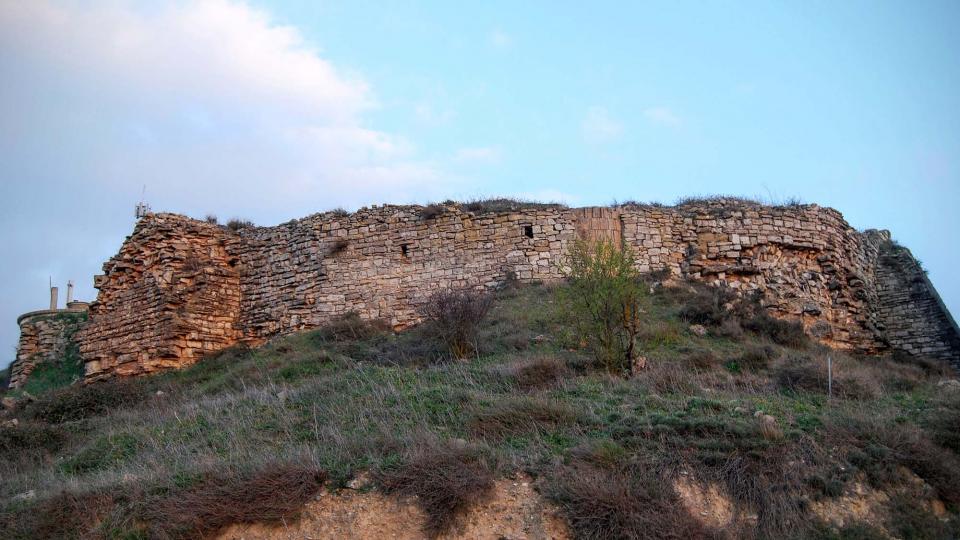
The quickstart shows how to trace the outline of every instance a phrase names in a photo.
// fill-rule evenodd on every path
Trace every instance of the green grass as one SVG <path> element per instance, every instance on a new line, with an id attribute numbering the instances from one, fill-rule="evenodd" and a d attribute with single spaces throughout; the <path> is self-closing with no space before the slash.
<path id="1" fill-rule="evenodd" d="M 752 333 L 727 338 L 712 329 L 706 336 L 695 335 L 679 317 L 686 296 L 665 288 L 653 295 L 643 345 L 649 368 L 631 380 L 606 375 L 570 331 L 565 311 L 551 287 L 534 285 L 503 290 L 479 332 L 477 357 L 467 362 L 449 362 L 423 326 L 398 334 L 376 328 L 321 329 L 290 336 L 258 349 L 232 348 L 186 369 L 135 380 L 62 388 L 50 383 L 37 391 L 37 400 L 17 410 L 18 431 L 0 427 L 0 537 L 39 535 L 38 515 L 51 515 L 52 507 L 79 510 L 60 519 L 103 535 L 152 534 L 139 528 L 147 522 L 164 534 L 160 519 L 142 517 L 143 507 L 178 508 L 167 500 L 216 478 L 248 478 L 252 471 L 293 463 L 324 472 L 328 490 L 344 486 L 359 470 L 377 471 L 385 486 L 399 493 L 426 493 L 413 475 L 390 476 L 431 464 L 447 467 L 429 480 L 450 488 L 457 512 L 489 484 L 466 481 L 481 455 L 484 474 L 499 476 L 522 470 L 543 478 L 581 536 L 592 534 L 590 490 L 607 489 L 597 497 L 616 503 L 611 484 L 652 502 L 648 505 L 625 505 L 633 514 L 615 514 L 601 526 L 636 532 L 637 519 L 657 519 L 644 508 L 672 507 L 672 489 L 652 489 L 648 482 L 668 480 L 684 467 L 698 478 L 715 482 L 740 509 L 760 515 L 742 534 L 764 537 L 855 537 L 863 531 L 852 526 L 835 536 L 812 519 L 804 500 L 837 497 L 860 473 L 881 489 L 904 489 L 903 467 L 927 481 L 926 495 L 937 494 L 955 518 L 959 467 L 953 423 L 960 405 L 934 386 L 940 375 L 885 360 L 834 357 L 842 385 L 857 388 L 829 399 L 808 372 L 798 388 L 781 388 L 777 377 L 789 358 L 802 358 L 789 369 L 815 369 L 821 350 L 813 345 L 791 350 Z M 756 412 L 774 416 L 777 432 L 765 431 Z M 914 512 L 913 529 L 934 531 L 926 517 Z M 669 525 L 700 530 L 672 510 Z M 450 517 L 425 507 L 438 531 Z M 869 439 L 877 424 L 903 428 Z M 13 498 L 32 489 L 37 496 L 27 502 Z M 63 504 L 64 492 L 85 504 Z M 770 356 L 753 354 L 766 346 Z"/>

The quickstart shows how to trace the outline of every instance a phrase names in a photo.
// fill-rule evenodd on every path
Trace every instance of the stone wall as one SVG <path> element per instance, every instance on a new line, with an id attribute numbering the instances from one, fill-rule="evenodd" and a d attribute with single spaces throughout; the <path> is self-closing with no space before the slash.
<path id="1" fill-rule="evenodd" d="M 65 357 L 70 347 L 74 345 L 74 335 L 87 318 L 86 309 L 66 310 L 61 309 L 30 312 L 19 317 L 17 322 L 20 328 L 20 335 L 15 359 L 10 366 L 9 388 L 18 388 L 23 386 L 37 365 L 44 362 L 59 361 Z"/>
<path id="2" fill-rule="evenodd" d="M 878 316 L 884 330 L 883 334 L 890 345 L 909 354 L 948 361 L 960 370 L 960 330 L 921 267 L 909 250 L 890 241 L 889 236 L 880 236 L 873 239 L 878 247 L 879 254 L 876 275 L 877 300 L 876 305 Z"/>
<path id="3" fill-rule="evenodd" d="M 854 231 L 835 210 L 814 205 L 769 207 L 731 199 L 668 207 L 636 206 L 570 209 L 546 204 L 493 212 L 470 212 L 458 204 L 440 207 L 392 206 L 365 208 L 353 214 L 326 212 L 272 227 L 251 227 L 236 231 L 171 214 L 151 214 L 141 220 L 116 257 L 107 262 L 95 285 L 101 290 L 80 338 L 88 379 L 137 374 L 193 363 L 203 355 L 238 342 L 259 343 L 271 337 L 321 325 L 338 315 L 354 311 L 364 318 L 385 320 L 398 329 L 418 322 L 417 309 L 433 292 L 447 288 L 493 288 L 508 279 L 549 281 L 562 278 L 562 262 L 572 242 L 579 238 L 620 242 L 634 250 L 641 271 L 666 270 L 673 278 L 698 280 L 743 291 L 758 291 L 773 316 L 800 320 L 811 335 L 832 346 L 874 354 L 889 348 L 879 296 L 888 293 L 876 284 L 881 246 L 874 236 Z"/>
<path id="4" fill-rule="evenodd" d="M 239 238 L 218 226 L 176 215 L 154 214 L 139 221 L 132 235 L 126 240 L 119 253 L 104 264 L 104 275 L 95 278 L 95 286 L 100 290 L 96 301 L 90 307 L 90 321 L 78 334 L 81 355 L 85 359 L 87 379 L 101 378 L 113 375 L 138 375 L 166 368 L 187 366 L 207 353 L 216 351 L 235 343 L 243 337 L 238 326 L 240 300 L 239 259 L 235 254 Z"/>

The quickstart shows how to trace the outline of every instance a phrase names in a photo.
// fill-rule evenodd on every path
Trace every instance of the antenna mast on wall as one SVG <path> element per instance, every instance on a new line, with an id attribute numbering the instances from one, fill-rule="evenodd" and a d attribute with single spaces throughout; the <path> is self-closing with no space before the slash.
<path id="1" fill-rule="evenodd" d="M 145 198 L 145 191 L 146 187 L 144 184 L 142 191 L 140 202 L 138 202 L 135 208 L 135 216 L 137 220 L 144 217 L 151 212 L 150 205 L 146 203 Z"/>

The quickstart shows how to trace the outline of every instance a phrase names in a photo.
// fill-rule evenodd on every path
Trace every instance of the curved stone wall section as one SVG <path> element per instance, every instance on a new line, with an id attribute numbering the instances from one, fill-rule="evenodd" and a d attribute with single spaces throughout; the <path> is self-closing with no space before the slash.
<path id="1" fill-rule="evenodd" d="M 18 388 L 24 385 L 36 366 L 43 362 L 55 361 L 63 358 L 72 342 L 75 334 L 82 324 L 88 319 L 84 310 L 43 310 L 25 314 L 19 317 L 17 322 L 20 328 L 20 335 L 15 360 L 11 362 L 9 388 Z"/>

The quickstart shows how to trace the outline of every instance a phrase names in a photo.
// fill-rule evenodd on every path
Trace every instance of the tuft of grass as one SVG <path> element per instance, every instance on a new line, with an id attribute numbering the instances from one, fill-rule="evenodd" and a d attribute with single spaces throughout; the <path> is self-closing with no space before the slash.
<path id="1" fill-rule="evenodd" d="M 532 390 L 552 387 L 573 374 L 562 359 L 551 356 L 539 356 L 516 362 L 508 367 L 507 372 L 512 375 L 518 387 L 524 390 Z"/>
<path id="2" fill-rule="evenodd" d="M 427 516 L 423 531 L 432 537 L 449 530 L 466 511 L 490 492 L 494 481 L 494 469 L 481 448 L 451 441 L 423 440 L 413 446 L 401 463 L 377 471 L 375 476 L 386 491 L 416 497 L 417 503 Z"/>
<path id="3" fill-rule="evenodd" d="M 68 475 L 78 475 L 106 469 L 117 465 L 131 458 L 136 454 L 139 441 L 134 435 L 124 433 L 97 438 L 93 443 L 83 448 L 77 453 L 63 460 L 58 466 L 59 470 Z"/>
<path id="4" fill-rule="evenodd" d="M 531 397 L 521 397 L 519 398 L 505 398 L 480 409 L 473 414 L 470 424 L 471 432 L 484 439 L 500 439 L 510 436 L 551 431 L 576 424 L 579 416 L 569 405 L 562 402 Z"/>

